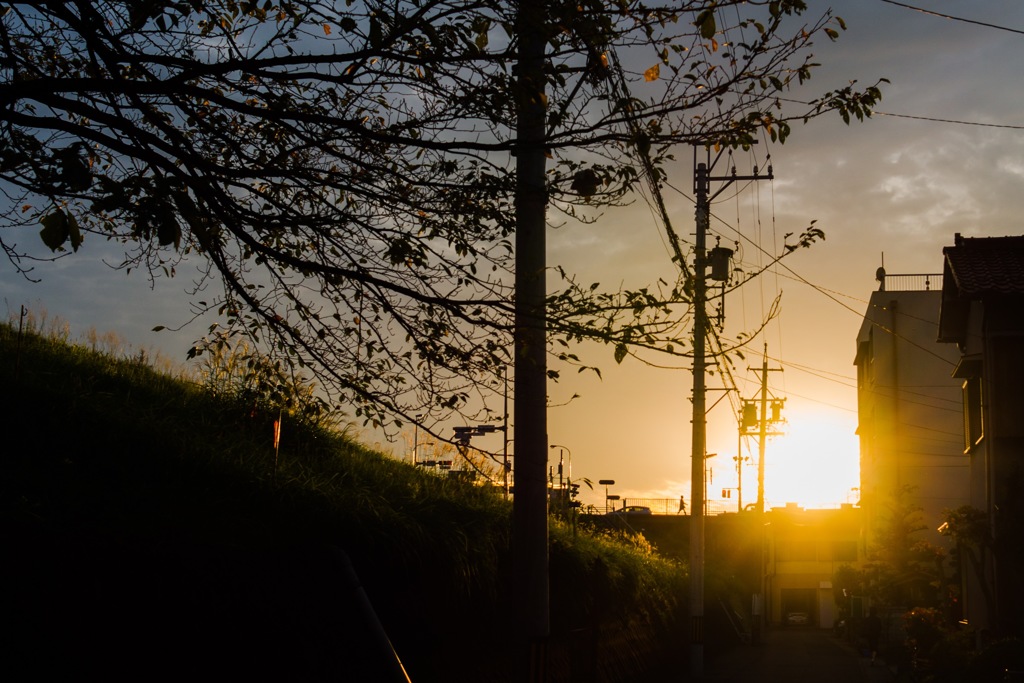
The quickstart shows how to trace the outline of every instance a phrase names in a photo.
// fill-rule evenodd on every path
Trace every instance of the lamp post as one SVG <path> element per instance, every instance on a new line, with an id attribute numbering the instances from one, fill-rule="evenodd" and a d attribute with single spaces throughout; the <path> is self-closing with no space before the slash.
<path id="1" fill-rule="evenodd" d="M 418 447 L 423 446 L 432 446 L 436 445 L 435 442 L 426 442 L 422 443 L 418 443 L 414 445 L 413 454 L 412 452 L 413 464 L 414 466 L 419 464 L 418 457 Z"/>
<path id="2" fill-rule="evenodd" d="M 705 482 L 704 489 L 707 493 L 709 483 L 713 483 L 713 472 L 711 468 L 705 467 L 704 473 L 705 475 L 704 480 Z M 704 500 L 704 514 L 707 515 L 709 511 L 709 496 L 705 493 Z M 704 456 L 704 461 L 706 465 L 708 459 L 718 456 L 717 453 L 706 453 Z"/>
<path id="3" fill-rule="evenodd" d="M 606 502 L 605 509 L 605 513 L 609 512 L 608 511 L 608 501 L 612 499 L 609 495 L 608 491 L 608 487 L 616 484 L 615 480 L 609 479 L 602 479 L 597 482 L 601 485 L 605 486 L 606 494 L 605 498 Z M 618 497 L 614 498 L 618 500 Z"/>
<path id="4" fill-rule="evenodd" d="M 564 446 L 556 444 L 549 446 L 552 450 L 556 448 L 560 449 L 560 459 L 558 468 L 559 474 L 559 486 L 562 487 L 563 483 L 562 479 L 563 475 L 563 462 L 565 453 L 568 453 L 568 468 L 566 473 L 565 471 L 565 477 L 568 483 L 571 484 L 571 450 Z"/>
<path id="5" fill-rule="evenodd" d="M 412 452 L 412 464 L 417 466 L 418 450 L 418 431 L 419 421 L 423 418 L 423 414 L 418 414 L 415 416 L 414 427 L 414 442 Z"/>
<path id="6" fill-rule="evenodd" d="M 508 367 L 504 366 L 501 370 L 504 385 L 503 404 L 503 423 L 501 429 L 503 433 L 503 460 L 502 464 L 503 472 L 503 491 L 505 501 L 509 500 L 510 492 L 509 474 L 511 470 L 509 462 L 509 444 L 512 440 L 508 439 L 509 429 L 509 396 Z"/>

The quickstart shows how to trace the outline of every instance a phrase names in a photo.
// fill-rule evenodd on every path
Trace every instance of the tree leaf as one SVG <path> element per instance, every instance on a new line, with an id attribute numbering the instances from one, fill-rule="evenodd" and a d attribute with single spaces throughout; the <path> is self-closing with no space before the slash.
<path id="1" fill-rule="evenodd" d="M 717 30 L 714 12 L 714 8 L 708 8 L 699 14 L 694 24 L 699 30 L 702 38 L 709 40 L 713 38 Z"/>
<path id="2" fill-rule="evenodd" d="M 78 248 L 83 243 L 83 238 L 76 219 L 70 212 L 65 215 L 68 233 L 68 237 L 70 241 L 73 251 L 77 252 Z"/>
<path id="3" fill-rule="evenodd" d="M 620 364 L 626 356 L 628 352 L 628 347 L 624 343 L 620 343 L 616 345 L 614 355 L 615 363 Z"/>
<path id="4" fill-rule="evenodd" d="M 53 251 L 63 250 L 63 246 L 69 236 L 69 231 L 65 214 L 62 210 L 56 209 L 43 217 L 40 221 L 43 227 L 39 233 L 45 245 Z"/>

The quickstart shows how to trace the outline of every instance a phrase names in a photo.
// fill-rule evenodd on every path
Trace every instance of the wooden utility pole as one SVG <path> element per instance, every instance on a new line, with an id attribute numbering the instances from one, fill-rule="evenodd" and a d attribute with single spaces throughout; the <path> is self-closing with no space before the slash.
<path id="1" fill-rule="evenodd" d="M 706 454 L 706 335 L 708 330 L 707 303 L 707 267 L 706 242 L 710 219 L 710 202 L 736 180 L 773 179 L 770 165 L 766 175 L 759 175 L 755 167 L 753 175 L 737 175 L 734 167 L 730 175 L 717 177 L 709 175 L 715 164 L 710 161 L 710 149 L 708 149 L 709 163 L 696 163 L 697 147 L 694 153 L 694 192 L 696 200 L 696 230 L 693 287 L 694 326 L 693 331 L 693 372 L 691 468 L 691 519 L 689 552 L 690 568 L 690 674 L 693 679 L 703 678 L 704 630 L 704 532 L 705 512 L 704 466 Z M 712 181 L 724 183 L 713 195 L 709 189 Z M 721 157 L 720 151 L 714 162 Z"/>
<path id="2" fill-rule="evenodd" d="M 545 142 L 545 12 L 543 0 L 520 0 L 517 20 L 519 46 L 516 84 L 514 93 L 517 116 L 515 148 L 516 162 L 515 212 L 516 218 L 515 316 L 514 345 L 515 385 L 513 403 L 516 445 L 516 465 L 512 525 L 513 560 L 518 634 L 522 640 L 522 675 L 516 679 L 540 683 L 547 677 L 547 646 L 549 635 L 549 595 L 546 467 L 547 463 L 546 390 L 546 209 L 547 203 Z"/>

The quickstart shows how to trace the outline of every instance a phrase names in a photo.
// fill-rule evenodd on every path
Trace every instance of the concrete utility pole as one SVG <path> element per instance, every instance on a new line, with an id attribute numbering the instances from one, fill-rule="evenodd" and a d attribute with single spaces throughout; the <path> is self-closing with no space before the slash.
<path id="1" fill-rule="evenodd" d="M 768 368 L 767 344 L 765 344 L 761 371 L 760 410 L 758 424 L 759 449 L 758 470 L 758 478 L 756 508 L 758 513 L 763 513 L 765 508 L 764 489 L 766 440 L 767 435 L 775 435 L 779 432 L 768 432 L 768 424 L 780 421 L 774 417 L 770 419 L 767 411 L 768 399 L 768 372 L 773 371 L 782 372 L 781 368 Z M 773 398 L 773 408 L 779 402 Z"/>
<path id="2" fill-rule="evenodd" d="M 690 612 L 691 622 L 690 671 L 692 678 L 703 678 L 704 630 L 704 532 L 705 502 L 704 469 L 706 453 L 706 335 L 708 331 L 707 300 L 707 266 L 706 242 L 710 219 L 710 202 L 736 180 L 760 180 L 773 178 L 770 165 L 766 175 L 758 175 L 756 167 L 753 175 L 737 175 L 734 168 L 729 176 L 714 177 L 709 174 L 721 156 L 721 151 L 711 163 L 696 163 L 697 147 L 694 151 L 694 192 L 696 199 L 696 228 L 693 299 L 694 312 L 693 349 L 692 439 L 691 450 L 691 520 L 689 552 L 690 568 Z M 720 181 L 724 183 L 713 195 L 710 190 L 710 183 Z M 710 161 L 710 148 L 707 153 Z"/>
<path id="3" fill-rule="evenodd" d="M 742 512 L 743 508 L 742 481 L 742 474 L 744 458 L 743 459 L 742 444 L 742 432 L 740 429 L 738 436 L 738 441 L 736 461 L 737 475 L 737 494 L 738 498 L 737 507 L 737 513 Z"/>
<path id="4" fill-rule="evenodd" d="M 696 244 L 694 264 L 694 296 L 692 427 L 691 462 L 690 583 L 691 648 L 690 655 L 690 670 L 692 677 L 703 678 L 704 557 L 704 464 L 706 445 L 705 337 L 707 324 L 706 305 L 706 237 L 710 216 L 709 183 L 708 166 L 701 162 L 695 169 L 696 221 Z"/>
<path id="5" fill-rule="evenodd" d="M 515 146 L 516 164 L 515 211 L 516 235 L 514 350 L 515 383 L 513 403 L 516 445 L 516 466 L 512 524 L 514 591 L 518 608 L 517 630 L 523 648 L 520 680 L 539 683 L 547 678 L 547 648 L 550 629 L 546 466 L 547 462 L 546 391 L 546 213 L 545 102 L 545 9 L 543 0 L 520 0 L 516 28 L 519 39 L 517 77 L 514 93 L 517 117 Z"/>
<path id="6" fill-rule="evenodd" d="M 755 507 L 756 513 L 763 522 L 765 505 L 764 486 L 766 437 L 781 434 L 773 429 L 769 432 L 768 427 L 782 421 L 780 413 L 785 399 L 771 398 L 772 415 L 768 414 L 768 372 L 773 371 L 781 371 L 781 368 L 768 368 L 767 344 L 765 344 L 760 375 L 761 382 L 759 399 L 743 400 L 742 405 L 739 434 L 741 443 L 743 436 L 752 436 L 757 433 L 759 446 L 757 497 Z M 759 643 L 764 624 L 765 614 L 763 609 L 765 588 L 765 567 L 761 566 L 761 591 L 753 597 L 753 642 Z M 742 446 L 741 444 L 738 468 L 742 465 Z M 757 372 L 757 368 L 748 368 Z"/>

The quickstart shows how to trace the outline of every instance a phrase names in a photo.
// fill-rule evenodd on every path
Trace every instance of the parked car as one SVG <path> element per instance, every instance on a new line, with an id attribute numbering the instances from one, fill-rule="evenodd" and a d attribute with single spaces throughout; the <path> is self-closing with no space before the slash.
<path id="1" fill-rule="evenodd" d="M 636 505 L 631 505 L 629 506 L 625 506 L 617 510 L 614 510 L 608 513 L 609 515 L 618 516 L 652 515 L 652 511 L 649 507 Z"/>
<path id="2" fill-rule="evenodd" d="M 786 617 L 786 625 L 791 626 L 803 626 L 809 624 L 809 616 L 807 612 L 789 612 Z"/>

